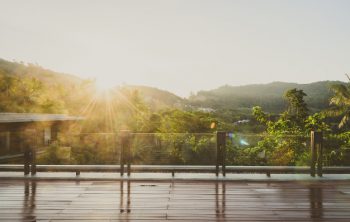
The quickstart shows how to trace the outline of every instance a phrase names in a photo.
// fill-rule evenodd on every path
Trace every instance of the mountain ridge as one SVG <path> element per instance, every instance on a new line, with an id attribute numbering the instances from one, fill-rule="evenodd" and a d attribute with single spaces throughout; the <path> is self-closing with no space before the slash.
<path id="1" fill-rule="evenodd" d="M 346 84 L 340 81 L 320 81 L 309 83 L 296 83 L 275 81 L 270 83 L 239 85 L 241 86 L 224 85 L 214 89 L 208 90 L 201 90 L 187 98 L 183 98 L 170 91 L 143 85 L 128 85 L 122 86 L 130 89 L 137 90 L 142 94 L 146 102 L 158 109 L 170 107 L 177 108 L 191 107 L 196 108 L 231 109 L 249 109 L 257 105 L 262 106 L 263 109 L 270 112 L 281 112 L 286 106 L 283 95 L 286 90 L 294 88 L 301 89 L 307 94 L 305 100 L 309 106 L 310 110 L 314 112 L 328 107 L 330 97 L 332 93 L 329 89 L 330 85 L 335 84 Z M 61 83 L 65 84 L 69 83 L 73 84 L 82 82 L 87 79 L 84 79 L 72 74 L 61 73 L 46 69 L 34 64 L 27 64 L 15 62 L 11 62 L 0 58 L 0 74 L 4 75 L 29 76 L 34 77 L 48 84 Z"/>
<path id="2" fill-rule="evenodd" d="M 261 106 L 268 111 L 273 112 L 281 112 L 285 107 L 285 102 L 283 98 L 283 95 L 287 90 L 295 88 L 303 90 L 307 95 L 304 99 L 310 107 L 310 110 L 317 111 L 328 107 L 329 99 L 332 94 L 330 87 L 333 84 L 345 84 L 344 82 L 338 81 L 318 81 L 316 82 L 298 84 L 300 83 L 280 82 L 273 82 L 265 84 L 253 84 L 238 86 L 225 85 L 212 90 L 202 90 L 189 98 L 190 104 L 198 106 L 228 108 L 232 109 L 237 108 L 250 108 L 256 105 Z"/>

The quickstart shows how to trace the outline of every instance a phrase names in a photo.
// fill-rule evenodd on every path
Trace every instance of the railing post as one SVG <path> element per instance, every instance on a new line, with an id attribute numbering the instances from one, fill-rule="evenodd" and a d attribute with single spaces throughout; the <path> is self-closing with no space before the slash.
<path id="1" fill-rule="evenodd" d="M 34 130 L 27 131 L 23 132 L 20 137 L 22 145 L 24 152 L 24 175 L 29 175 L 30 172 L 31 174 L 32 175 L 36 175 L 36 154 L 37 138 L 36 131 Z"/>
<path id="2" fill-rule="evenodd" d="M 29 175 L 31 171 L 32 157 L 33 155 L 31 135 L 28 131 L 25 131 L 20 133 L 20 139 L 24 153 L 24 175 Z"/>
<path id="3" fill-rule="evenodd" d="M 216 176 L 220 175 L 219 174 L 220 157 L 221 153 L 220 155 L 220 150 L 219 135 L 217 131 L 216 134 L 216 169 L 215 173 L 216 171 Z"/>
<path id="4" fill-rule="evenodd" d="M 315 140 L 317 147 L 317 175 L 320 177 L 324 176 L 323 175 L 322 168 L 323 170 L 323 136 L 322 132 L 317 132 L 316 141 Z"/>
<path id="5" fill-rule="evenodd" d="M 23 147 L 24 155 L 24 175 L 28 175 L 30 172 L 30 161 L 31 157 L 29 144 L 27 142 L 26 135 L 23 133 L 21 136 L 21 142 Z"/>
<path id="6" fill-rule="evenodd" d="M 130 147 L 131 135 L 129 130 L 121 130 L 120 133 L 121 148 L 120 165 L 120 175 L 123 176 L 124 174 L 124 165 L 127 164 L 127 175 L 130 176 L 130 167 L 131 157 Z"/>
<path id="7" fill-rule="evenodd" d="M 32 155 L 30 155 L 31 169 L 30 167 L 31 171 L 31 175 L 36 175 L 36 150 L 35 146 L 32 145 L 30 148 L 30 154 Z"/>
<path id="8" fill-rule="evenodd" d="M 216 133 L 217 139 L 217 151 L 216 168 L 216 176 L 220 175 L 219 174 L 219 170 L 220 164 L 222 167 L 222 172 L 225 177 L 226 173 L 225 163 L 226 149 L 226 132 L 219 131 Z"/>
<path id="9" fill-rule="evenodd" d="M 36 175 L 36 170 L 37 172 L 36 165 L 36 156 L 37 140 L 37 135 L 36 131 L 31 134 L 30 144 L 31 156 L 31 175 Z"/>
<path id="10" fill-rule="evenodd" d="M 223 176 L 226 176 L 226 132 L 222 132 L 221 139 L 222 156 L 222 170 Z"/>
<path id="11" fill-rule="evenodd" d="M 311 136 L 310 134 L 311 138 L 310 145 L 311 151 L 310 149 L 311 154 L 310 169 L 310 174 L 313 178 L 315 176 L 315 172 L 316 158 L 315 141 L 315 132 L 313 131 L 311 131 Z"/>
<path id="12" fill-rule="evenodd" d="M 126 147 L 127 155 L 127 175 L 130 176 L 131 172 L 131 134 L 129 130 L 127 137 Z"/>
<path id="13" fill-rule="evenodd" d="M 318 176 L 322 176 L 323 156 L 323 149 L 322 145 L 323 141 L 323 136 L 322 132 L 311 131 L 311 160 L 310 171 L 310 175 L 314 177 L 316 173 L 316 163 L 317 165 L 317 174 Z"/>
<path id="14" fill-rule="evenodd" d="M 125 146 L 124 138 L 125 136 L 123 131 L 120 131 L 119 140 L 120 138 L 120 175 L 123 176 L 124 174 L 124 164 Z"/>

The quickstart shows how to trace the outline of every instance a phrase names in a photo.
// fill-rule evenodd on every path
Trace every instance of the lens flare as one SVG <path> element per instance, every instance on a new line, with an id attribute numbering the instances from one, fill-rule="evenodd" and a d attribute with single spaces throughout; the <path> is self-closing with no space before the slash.
<path id="1" fill-rule="evenodd" d="M 109 91 L 118 85 L 118 84 L 113 81 L 111 81 L 107 79 L 104 79 L 99 78 L 95 79 L 95 85 L 97 93 L 101 93 L 101 94 L 105 93 Z"/>
<path id="2" fill-rule="evenodd" d="M 245 146 L 249 145 L 249 143 L 243 139 L 240 139 L 240 143 L 241 145 L 245 145 Z"/>

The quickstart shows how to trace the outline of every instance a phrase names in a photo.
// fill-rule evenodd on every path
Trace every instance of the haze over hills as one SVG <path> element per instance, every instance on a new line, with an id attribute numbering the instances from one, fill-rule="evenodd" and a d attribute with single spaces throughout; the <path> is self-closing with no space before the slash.
<path id="1" fill-rule="evenodd" d="M 38 79 L 44 83 L 49 85 L 58 83 L 59 84 L 63 84 L 64 86 L 71 85 L 78 85 L 85 80 L 87 80 L 71 74 L 61 73 L 50 70 L 43 68 L 38 65 L 29 63 L 27 65 L 23 62 L 11 62 L 0 58 L 0 77 L 4 76 L 31 77 Z M 153 109 L 160 109 L 168 107 L 173 107 L 182 108 L 186 100 L 170 92 L 156 88 L 147 86 L 135 85 L 124 85 L 120 87 L 132 90 L 137 90 L 143 97 L 146 103 L 150 104 Z"/>
<path id="2" fill-rule="evenodd" d="M 36 78 L 48 84 L 53 83 L 74 84 L 79 83 L 84 80 L 74 75 L 62 73 L 60 73 L 46 69 L 38 65 L 29 63 L 27 65 L 23 62 L 11 62 L 0 58 L 0 75 L 13 75 L 21 77 L 22 76 L 27 76 Z"/>
<path id="3" fill-rule="evenodd" d="M 265 84 L 256 84 L 240 86 L 232 86 L 226 85 L 212 90 L 204 91 L 200 91 L 196 94 L 191 96 L 189 99 L 190 103 L 197 106 L 202 106 L 214 108 L 228 108 L 232 109 L 249 108 L 257 105 L 261 106 L 265 110 L 271 112 L 279 112 L 285 109 L 286 104 L 283 98 L 283 95 L 285 91 L 293 88 L 302 89 L 307 95 L 305 99 L 311 111 L 317 111 L 328 107 L 329 102 L 329 98 L 332 94 L 329 87 L 333 84 L 342 82 L 336 81 L 322 81 L 306 84 L 291 83 L 281 82 L 276 82 Z"/>
<path id="4" fill-rule="evenodd" d="M 267 84 L 255 84 L 240 86 L 231 86 L 227 85 L 211 90 L 204 90 L 192 95 L 188 98 L 182 98 L 170 92 L 153 87 L 136 85 L 127 85 L 121 86 L 134 90 L 138 90 L 140 94 L 144 97 L 145 102 L 149 104 L 155 109 L 160 109 L 168 107 L 175 107 L 179 108 L 188 107 L 197 108 L 195 107 L 218 109 L 226 109 L 249 110 L 254 106 L 259 105 L 266 111 L 271 112 L 279 112 L 285 109 L 285 102 L 283 98 L 284 92 L 289 89 L 295 88 L 304 90 L 307 95 L 305 99 L 311 111 L 317 111 L 328 107 L 329 102 L 329 98 L 332 93 L 329 88 L 332 84 L 341 83 L 338 81 L 322 81 L 306 84 L 279 82 L 275 82 Z M 50 70 L 45 69 L 37 65 L 12 62 L 0 59 L 0 75 L 32 76 L 48 84 L 60 83 L 67 84 L 79 84 L 85 80 L 74 75 L 55 72 Z"/>
<path id="5" fill-rule="evenodd" d="M 146 103 L 150 104 L 153 110 L 154 109 L 160 109 L 164 108 L 169 107 L 183 108 L 186 103 L 186 99 L 180 97 L 168 91 L 159 89 L 157 88 L 147 86 L 135 85 L 126 85 L 122 87 L 124 87 L 132 90 L 136 90 L 140 92 L 140 93 L 143 97 Z"/>

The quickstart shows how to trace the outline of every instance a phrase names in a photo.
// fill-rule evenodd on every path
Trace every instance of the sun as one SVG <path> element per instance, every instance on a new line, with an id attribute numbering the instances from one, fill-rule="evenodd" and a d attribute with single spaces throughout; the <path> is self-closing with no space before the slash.
<path id="1" fill-rule="evenodd" d="M 111 90 L 119 84 L 109 79 L 101 78 L 97 78 L 95 79 L 95 83 L 96 91 L 99 93 L 105 93 Z"/>

